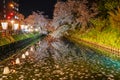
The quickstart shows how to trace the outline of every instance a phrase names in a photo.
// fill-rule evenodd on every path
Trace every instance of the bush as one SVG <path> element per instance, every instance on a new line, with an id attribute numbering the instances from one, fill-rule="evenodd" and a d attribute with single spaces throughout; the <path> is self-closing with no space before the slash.
<path id="1" fill-rule="evenodd" d="M 107 27 L 109 23 L 108 21 L 104 19 L 105 20 L 103 20 L 99 18 L 97 19 L 91 19 L 90 21 L 93 25 L 93 27 L 97 30 L 101 32 L 104 31 L 102 30 L 106 28 L 104 27 Z"/>
<path id="2" fill-rule="evenodd" d="M 110 16 L 109 17 L 110 22 L 112 27 L 116 28 L 120 30 L 120 8 L 117 9 L 119 10 L 112 12 L 114 11 L 109 12 Z"/>

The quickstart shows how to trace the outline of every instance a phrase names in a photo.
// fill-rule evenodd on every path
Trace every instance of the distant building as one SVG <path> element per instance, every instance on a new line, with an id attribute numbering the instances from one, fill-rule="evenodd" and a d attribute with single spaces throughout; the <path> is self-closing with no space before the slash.
<path id="1" fill-rule="evenodd" d="M 9 20 L 18 18 L 17 17 L 16 15 L 19 11 L 19 3 L 18 5 L 19 0 L 0 0 L 0 20 L 4 20 L 8 19 Z"/>

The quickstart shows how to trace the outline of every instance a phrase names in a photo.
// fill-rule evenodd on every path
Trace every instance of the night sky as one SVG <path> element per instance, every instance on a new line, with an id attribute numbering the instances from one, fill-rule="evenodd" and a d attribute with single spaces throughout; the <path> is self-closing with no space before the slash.
<path id="1" fill-rule="evenodd" d="M 47 15 L 50 17 L 48 18 L 52 18 L 54 6 L 57 1 L 58 0 L 19 0 L 19 3 L 20 7 L 19 5 L 20 10 L 20 14 L 21 12 L 24 16 L 25 14 L 25 18 L 26 17 L 32 13 L 32 11 L 38 11 L 36 10 L 43 11 L 44 11 L 46 16 Z"/>

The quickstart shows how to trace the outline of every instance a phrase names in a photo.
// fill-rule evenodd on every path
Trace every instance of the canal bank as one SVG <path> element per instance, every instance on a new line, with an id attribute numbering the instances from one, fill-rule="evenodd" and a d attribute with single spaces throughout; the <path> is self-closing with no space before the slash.
<path id="1" fill-rule="evenodd" d="M 23 38 L 25 39 L 18 39 L 15 41 L 8 44 L 7 44 L 0 46 L 0 60 L 6 59 L 6 58 L 10 57 L 10 56 L 15 54 L 17 52 L 28 47 L 29 46 L 34 44 L 38 41 L 43 38 L 44 35 L 41 35 L 37 33 L 38 34 L 29 34 L 27 35 L 26 33 L 26 37 Z M 31 37 L 31 35 L 32 35 L 32 36 Z M 21 35 L 21 37 L 22 37 L 22 36 Z"/>
<path id="2" fill-rule="evenodd" d="M 64 35 L 64 37 L 71 41 L 80 45 L 85 45 L 101 53 L 106 56 L 116 60 L 120 60 L 120 50 L 115 48 L 102 45 L 101 45 L 98 43 L 96 43 L 84 40 L 73 36 L 68 35 L 70 36 L 66 35 Z"/>

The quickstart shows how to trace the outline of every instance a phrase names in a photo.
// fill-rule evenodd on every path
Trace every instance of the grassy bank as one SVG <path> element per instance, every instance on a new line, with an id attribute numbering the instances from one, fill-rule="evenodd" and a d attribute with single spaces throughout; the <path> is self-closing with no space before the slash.
<path id="1" fill-rule="evenodd" d="M 118 49 L 120 49 L 120 44 L 119 46 L 120 42 L 120 31 L 117 29 L 109 27 L 109 28 L 104 29 L 103 31 L 99 31 L 93 28 L 90 29 L 83 33 L 82 34 L 79 30 L 69 31 L 71 37 L 72 36 L 76 38 L 88 41 L 97 43 L 101 45 L 110 47 Z"/>
<path id="2" fill-rule="evenodd" d="M 12 43 L 13 42 L 19 41 L 22 40 L 29 38 L 34 37 L 37 35 L 39 35 L 39 33 L 23 33 L 25 34 L 20 34 L 8 36 L 2 37 L 0 39 L 0 46 Z"/>
<path id="3" fill-rule="evenodd" d="M 80 30 L 72 30 L 72 31 L 70 30 L 68 31 L 69 35 L 67 38 L 68 38 L 76 43 L 80 43 L 80 45 L 82 41 L 79 40 L 83 40 L 83 43 L 88 46 L 92 47 L 97 50 L 102 51 L 101 53 L 103 53 L 105 55 L 116 59 L 117 58 L 119 59 L 120 58 L 118 54 L 120 53 L 112 53 L 113 49 L 114 50 L 120 51 L 120 44 L 119 46 L 120 42 L 120 33 L 118 29 L 110 27 L 106 27 L 104 30 L 100 31 L 95 29 L 96 28 L 92 28 L 88 30 L 87 30 L 84 32 L 80 32 Z M 111 48 L 111 52 L 107 50 L 110 50 Z M 97 45 L 99 46 L 96 46 Z"/>
<path id="4" fill-rule="evenodd" d="M 115 60 L 119 60 L 120 62 L 120 56 L 116 54 L 114 54 L 108 51 L 105 51 L 107 50 L 103 48 L 95 45 L 93 44 L 87 43 L 90 41 L 87 42 L 83 40 L 82 40 L 79 38 L 72 36 L 68 36 L 64 35 L 65 39 L 66 38 L 77 45 L 81 45 L 85 47 L 89 48 L 96 52 L 97 52 L 97 54 L 103 55 L 110 58 Z"/>
<path id="5" fill-rule="evenodd" d="M 2 64 L 6 62 L 7 60 L 11 59 L 16 56 L 18 55 L 22 55 L 20 54 L 27 52 L 25 51 L 31 48 L 31 46 L 35 46 L 36 47 L 34 44 L 43 39 L 45 36 L 43 34 L 43 37 L 42 35 L 40 39 L 36 39 L 32 42 L 26 46 L 24 48 L 24 46 L 20 49 L 16 51 L 17 52 L 10 54 L 12 55 L 7 58 L 1 61 L 0 60 L 0 64 Z M 36 35 L 38 35 L 37 33 Z"/>

